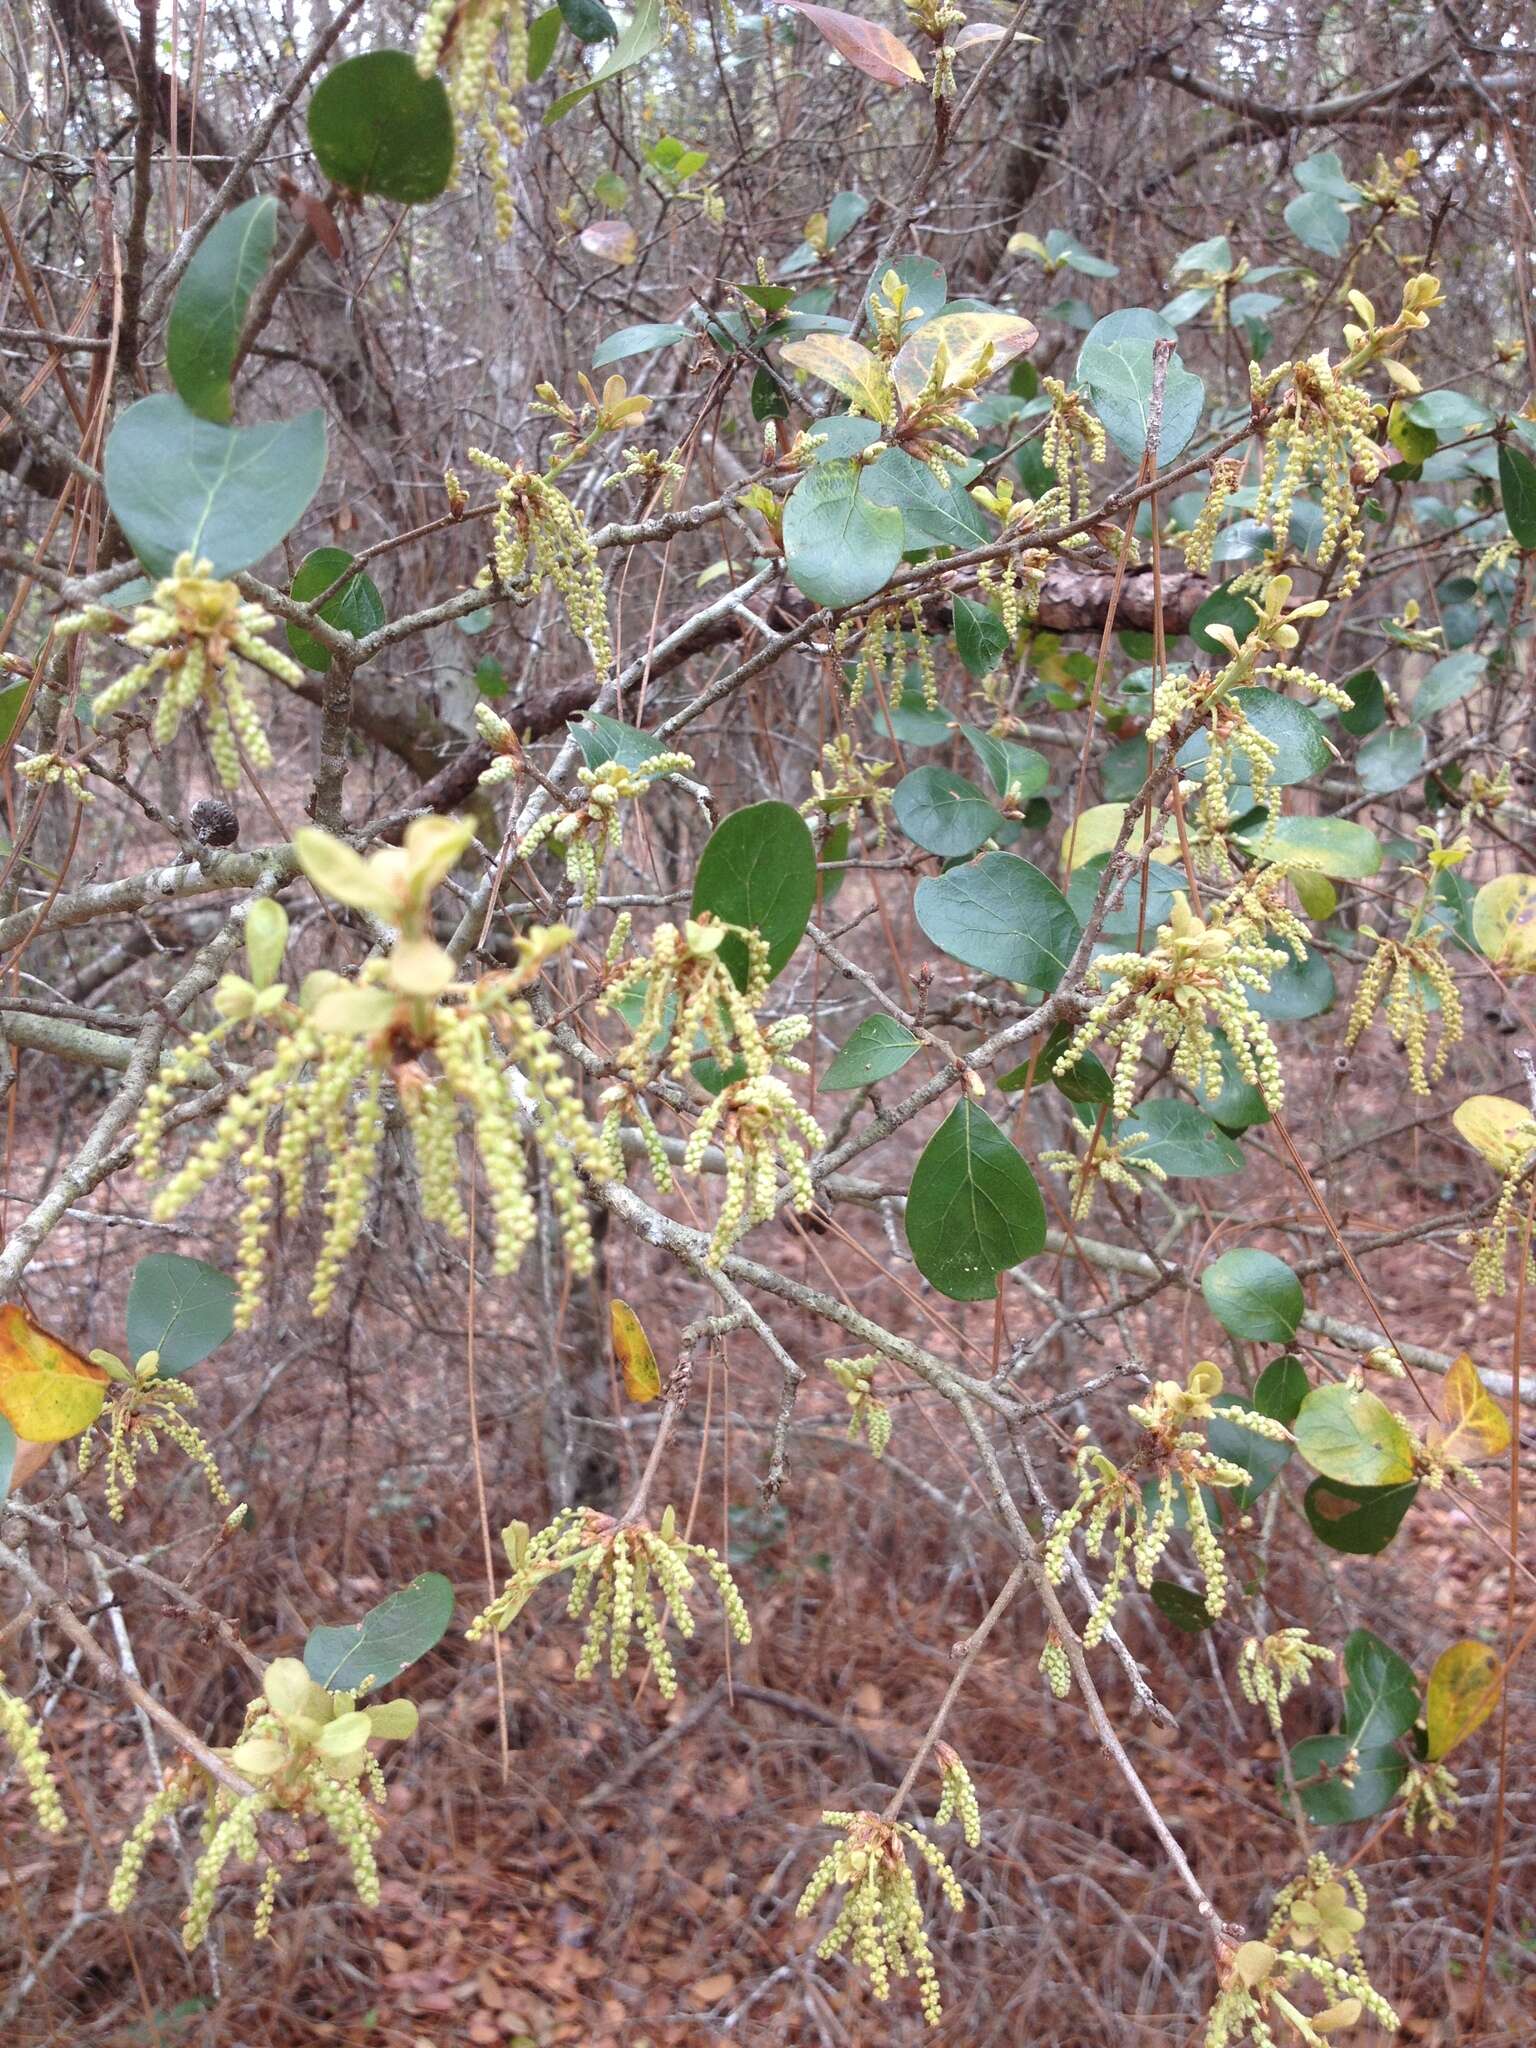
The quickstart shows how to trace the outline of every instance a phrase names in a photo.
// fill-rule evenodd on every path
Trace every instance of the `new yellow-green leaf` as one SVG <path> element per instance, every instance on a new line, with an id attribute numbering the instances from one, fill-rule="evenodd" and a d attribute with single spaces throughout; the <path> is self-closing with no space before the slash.
<path id="1" fill-rule="evenodd" d="M 872 353 L 850 337 L 836 334 L 815 334 L 785 345 L 780 352 L 784 360 L 824 381 L 875 421 L 888 426 L 895 420 L 895 401 L 890 379 L 883 364 Z"/>
<path id="2" fill-rule="evenodd" d="M 1344 1383 L 1315 1388 L 1303 1401 L 1294 1426 L 1296 1445 L 1308 1464 L 1325 1477 L 1351 1486 L 1389 1486 L 1413 1477 L 1413 1440 L 1400 1419 L 1375 1395 L 1364 1388 Z"/>
<path id="3" fill-rule="evenodd" d="M 1504 1097 L 1477 1095 L 1463 1101 L 1454 1112 L 1452 1121 L 1459 1134 L 1501 1177 L 1517 1166 L 1536 1148 L 1536 1124 L 1527 1108 Z"/>
<path id="4" fill-rule="evenodd" d="M 928 321 L 906 342 L 894 360 L 891 374 L 904 405 L 911 405 L 927 382 L 941 347 L 948 351 L 944 382 L 952 385 L 977 370 L 985 350 L 991 349 L 988 375 L 1000 370 L 1032 347 L 1039 334 L 1033 323 L 1018 316 L 988 311 L 942 314 Z"/>
<path id="5" fill-rule="evenodd" d="M 1483 885 L 1477 892 L 1472 908 L 1472 930 L 1477 945 L 1492 963 L 1507 973 L 1518 975 L 1536 972 L 1536 876 L 1517 873 L 1499 877 Z"/>
<path id="6" fill-rule="evenodd" d="M 1445 1382 L 1445 1423 L 1434 1427 L 1432 1437 L 1441 1450 L 1460 1462 L 1468 1464 L 1499 1456 L 1510 1446 L 1511 1430 L 1508 1418 L 1484 1386 L 1471 1357 L 1464 1351 L 1454 1360 Z"/>
<path id="7" fill-rule="evenodd" d="M 1501 1660 L 1490 1646 L 1465 1640 L 1448 1648 L 1435 1663 L 1428 1684 L 1426 1698 L 1427 1754 L 1429 1761 L 1438 1762 L 1488 1718 L 1498 1701 L 1502 1677 Z"/>
<path id="8" fill-rule="evenodd" d="M 21 1304 L 9 1303 L 0 1308 L 0 1411 L 23 1443 L 54 1444 L 81 1435 L 98 1418 L 104 1401 L 107 1373 L 39 1325 Z"/>
<path id="9" fill-rule="evenodd" d="M 610 1322 L 613 1350 L 621 1372 L 626 1393 L 632 1401 L 643 1403 L 656 1399 L 661 1394 L 661 1379 L 653 1350 L 639 1319 L 631 1308 L 619 1299 L 610 1302 Z"/>

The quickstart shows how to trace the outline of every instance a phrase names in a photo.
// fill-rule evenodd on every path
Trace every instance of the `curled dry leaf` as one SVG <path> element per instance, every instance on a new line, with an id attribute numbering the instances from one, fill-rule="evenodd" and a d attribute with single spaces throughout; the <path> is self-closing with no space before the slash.
<path id="1" fill-rule="evenodd" d="M 581 232 L 579 239 L 582 247 L 590 253 L 617 265 L 628 266 L 635 262 L 638 249 L 636 232 L 628 222 L 616 218 L 589 223 Z"/>
<path id="2" fill-rule="evenodd" d="M 784 0 L 784 4 L 805 17 L 846 61 L 876 81 L 893 86 L 924 82 L 924 72 L 916 56 L 901 40 L 883 26 L 849 13 L 810 4 L 805 0 Z"/>

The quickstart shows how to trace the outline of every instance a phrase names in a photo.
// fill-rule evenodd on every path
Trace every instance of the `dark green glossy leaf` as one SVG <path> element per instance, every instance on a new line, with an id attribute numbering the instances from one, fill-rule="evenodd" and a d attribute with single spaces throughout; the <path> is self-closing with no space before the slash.
<path id="1" fill-rule="evenodd" d="M 344 191 L 376 196 L 402 204 L 420 204 L 436 198 L 446 189 L 452 177 L 455 149 L 454 121 L 446 89 L 438 77 L 421 78 L 411 55 L 403 51 L 384 49 L 349 58 L 329 70 L 309 100 L 308 133 L 320 170 Z"/>
<path id="2" fill-rule="evenodd" d="M 789 405 L 778 381 L 766 367 L 760 367 L 754 374 L 750 392 L 750 409 L 754 420 L 759 422 L 789 418 Z"/>
<path id="3" fill-rule="evenodd" d="M 1245 1486 L 1223 1491 L 1222 1497 L 1240 1512 L 1246 1512 L 1277 1478 L 1291 1457 L 1293 1447 L 1288 1443 L 1271 1439 L 1219 1417 L 1207 1424 L 1207 1437 L 1211 1449 L 1216 1455 L 1236 1464 L 1251 1476 Z M 1258 1406 L 1256 1399 L 1251 1405 L 1238 1395 L 1222 1394 L 1213 1404 L 1217 1410 Z"/>
<path id="4" fill-rule="evenodd" d="M 1529 456 L 1505 441 L 1498 446 L 1498 466 L 1501 497 L 1509 531 L 1522 550 L 1536 549 L 1536 465 Z"/>
<path id="5" fill-rule="evenodd" d="M 864 472 L 863 490 L 872 502 L 893 508 L 902 519 L 905 552 L 944 546 L 961 551 L 984 543 L 993 537 L 992 529 L 965 487 L 965 473 L 956 476 L 946 489 L 926 465 L 901 449 L 891 448 Z M 979 470 L 979 464 L 966 465 L 972 475 Z"/>
<path id="6" fill-rule="evenodd" d="M 1397 1798 L 1408 1772 L 1408 1760 L 1394 1748 L 1377 1748 L 1360 1752 L 1347 1734 L 1309 1737 L 1296 1744 L 1291 1753 L 1292 1768 L 1303 1810 L 1315 1825 L 1339 1825 L 1370 1818 L 1384 1811 Z M 1283 1799 L 1286 1794 L 1282 1775 L 1277 1779 Z"/>
<path id="7" fill-rule="evenodd" d="M 667 750 L 665 744 L 649 734 L 627 725 L 605 714 L 589 711 L 567 728 L 582 754 L 586 767 L 594 769 L 612 760 L 624 767 L 633 768 Z"/>
<path id="8" fill-rule="evenodd" d="M 616 362 L 692 338 L 693 330 L 685 325 L 673 322 L 652 322 L 628 326 L 607 337 L 594 352 L 592 363 L 594 369 L 606 368 Z"/>
<path id="9" fill-rule="evenodd" d="M 924 878 L 915 891 L 914 906 L 919 924 L 933 944 L 962 963 L 1024 986 L 1054 990 L 1081 936 L 1081 927 L 1061 891 L 1038 869 L 1014 855 L 996 851 L 938 877 Z"/>
<path id="10" fill-rule="evenodd" d="M 976 850 L 1002 826 L 1002 816 L 972 782 L 948 769 L 927 764 L 911 771 L 896 788 L 892 807 L 897 824 L 906 836 L 923 849 L 947 859 L 963 858 Z"/>
<path id="11" fill-rule="evenodd" d="M 957 650 L 963 665 L 973 679 L 980 680 L 997 667 L 1007 652 L 1008 636 L 1002 618 L 991 606 L 965 597 L 956 597 L 954 604 L 954 630 Z"/>
<path id="12" fill-rule="evenodd" d="M 1271 974 L 1269 990 L 1254 990 L 1250 997 L 1251 1004 L 1261 1017 L 1273 1022 L 1302 1021 L 1324 1013 L 1331 1008 L 1336 998 L 1336 983 L 1329 964 L 1320 952 L 1310 951 L 1303 963 L 1298 964 L 1293 957 Z"/>
<path id="13" fill-rule="evenodd" d="M 643 61 L 658 49 L 667 37 L 663 0 L 637 0 L 635 11 L 602 65 L 582 84 L 558 98 L 544 115 L 543 126 L 555 124 L 600 86 Z"/>
<path id="14" fill-rule="evenodd" d="M 319 616 L 327 623 L 357 640 L 379 629 L 387 622 L 382 598 L 371 578 L 359 571 L 325 604 Z M 345 550 L 328 546 L 310 553 L 295 574 L 289 593 L 298 602 L 311 602 L 349 568 L 354 558 Z M 307 668 L 323 673 L 329 668 L 330 657 L 317 639 L 302 628 L 289 623 L 284 630 L 291 653 Z"/>
<path id="15" fill-rule="evenodd" d="M 1251 1406 L 1258 1412 L 1291 1427 L 1311 1387 L 1305 1367 L 1296 1356 L 1286 1355 L 1272 1361 L 1264 1370 L 1256 1384 Z"/>
<path id="16" fill-rule="evenodd" d="M 1016 1148 L 984 1112 L 968 1099 L 959 1103 L 929 1141 L 918 1162 L 908 1193 L 905 1222 L 908 1241 L 921 1274 L 944 1296 L 963 1301 L 994 1299 L 999 1275 L 1044 1248 L 1045 1208 L 1032 1174 Z"/>
<path id="17" fill-rule="evenodd" d="M 776 976 L 791 957 L 807 927 L 815 895 L 817 875 L 814 841 L 804 819 L 789 805 L 770 801 L 739 809 L 723 820 L 707 842 L 696 873 L 691 906 L 694 918 L 707 910 L 726 923 L 758 928 L 768 945 L 770 976 Z M 728 936 L 720 953 L 741 988 L 747 984 L 747 959 L 742 941 Z"/>
<path id="18" fill-rule="evenodd" d="M 1419 1716 L 1421 1704 L 1418 1685 L 1410 1665 L 1372 1632 L 1362 1628 L 1352 1632 L 1343 1649 L 1346 1681 L 1344 1732 L 1363 1750 L 1384 1746 L 1407 1734 Z"/>
<path id="19" fill-rule="evenodd" d="M 1352 699 L 1353 709 L 1339 712 L 1340 725 L 1353 736 L 1364 737 L 1377 729 L 1384 721 L 1386 713 L 1384 688 L 1380 677 L 1374 668 L 1365 668 L 1346 679 L 1342 686 Z"/>
<path id="20" fill-rule="evenodd" d="M 1308 1488 L 1302 1505 L 1314 1533 L 1325 1546 L 1348 1555 L 1366 1556 L 1378 1554 L 1392 1542 L 1417 1494 L 1419 1482 L 1411 1480 L 1388 1486 L 1357 1486 L 1319 1477 Z"/>
<path id="21" fill-rule="evenodd" d="M 1185 1634 L 1198 1634 L 1213 1626 L 1213 1619 L 1202 1596 L 1172 1581 L 1156 1578 L 1151 1583 L 1149 1590 L 1152 1602 L 1171 1624 Z"/>
<path id="22" fill-rule="evenodd" d="M 1230 628 L 1241 645 L 1258 617 L 1257 609 L 1246 595 L 1231 590 L 1230 585 L 1220 585 L 1196 609 L 1189 627 L 1190 636 L 1203 651 L 1225 661 L 1230 659 L 1230 651 L 1209 635 L 1212 625 L 1224 625 Z"/>
<path id="23" fill-rule="evenodd" d="M 839 1092 L 871 1085 L 901 1070 L 920 1049 L 921 1041 L 895 1019 L 878 1012 L 860 1023 L 832 1060 L 820 1082 L 822 1092 Z"/>
<path id="24" fill-rule="evenodd" d="M 529 84 L 537 83 L 548 69 L 557 48 L 563 23 L 560 8 L 556 4 L 536 15 L 529 27 L 528 38 L 527 69 Z"/>
<path id="25" fill-rule="evenodd" d="M 278 201 L 268 194 L 242 203 L 216 225 L 190 262 L 173 301 L 166 331 L 166 368 L 182 400 L 194 412 L 211 421 L 227 424 L 232 414 L 231 377 L 237 346 L 251 296 L 270 261 L 276 233 Z"/>
<path id="26" fill-rule="evenodd" d="M 450 1581 L 439 1573 L 426 1573 L 373 1607 L 358 1624 L 316 1627 L 306 1642 L 303 1661 L 312 1680 L 333 1692 L 355 1692 L 389 1683 L 438 1644 L 453 1618 L 454 1594 Z"/>
<path id="27" fill-rule="evenodd" d="M 1133 1117 L 1118 1126 L 1118 1138 L 1144 1132 L 1151 1141 L 1128 1155 L 1131 1165 L 1146 1160 L 1160 1166 L 1170 1178 L 1196 1178 L 1219 1177 L 1242 1171 L 1244 1160 L 1240 1147 L 1207 1116 L 1193 1105 L 1175 1098 L 1154 1098 L 1143 1102 Z"/>
<path id="28" fill-rule="evenodd" d="M 1026 802 L 1046 787 L 1050 774 L 1050 764 L 1044 755 L 1015 741 L 996 738 L 974 726 L 962 723 L 959 729 L 972 748 L 999 796 L 1006 796 L 1011 791 L 1020 802 Z"/>
<path id="29" fill-rule="evenodd" d="M 1154 381 L 1153 342 L 1124 335 L 1106 342 L 1086 340 L 1076 361 L 1078 380 L 1087 385 L 1095 408 L 1117 450 L 1128 459 L 1139 463 L 1148 442 Z M 1162 419 L 1157 456 L 1164 467 L 1176 459 L 1188 445 L 1198 427 L 1205 400 L 1204 381 L 1184 366 L 1176 352 L 1169 360 L 1165 380 Z"/>
<path id="30" fill-rule="evenodd" d="M 557 0 L 559 11 L 574 36 L 584 44 L 607 40 L 616 40 L 619 32 L 617 22 L 600 0 Z"/>
<path id="31" fill-rule="evenodd" d="M 1112 1098 L 1112 1078 L 1094 1054 L 1086 1053 L 1064 1074 L 1057 1074 L 1056 1063 L 1073 1037 L 1072 1028 L 1064 1023 L 1054 1027 L 1033 1063 L 1035 1083 L 1050 1082 L 1067 1100 L 1075 1104 L 1108 1105 Z M 1027 1060 L 998 1078 L 997 1086 L 1006 1093 L 1021 1090 L 1029 1083 L 1031 1062 Z"/>
<path id="32" fill-rule="evenodd" d="M 1332 757 L 1322 722 L 1306 706 L 1265 689 L 1255 688 L 1233 691 L 1233 700 L 1261 739 L 1269 741 L 1276 749 L 1271 778 L 1280 788 L 1304 781 L 1326 769 Z M 1195 734 L 1179 752 L 1180 767 L 1202 769 L 1209 752 L 1209 738 L 1203 730 Z M 1233 744 L 1236 772 L 1246 782 L 1252 781 L 1252 765 L 1239 737 Z"/>
<path id="33" fill-rule="evenodd" d="M 1299 1325 L 1305 1305 L 1300 1283 L 1286 1263 L 1268 1252 L 1240 1246 L 1224 1253 L 1201 1274 L 1201 1290 L 1207 1304 L 1221 1326 L 1238 1339 L 1271 1343 L 1289 1343 Z"/>

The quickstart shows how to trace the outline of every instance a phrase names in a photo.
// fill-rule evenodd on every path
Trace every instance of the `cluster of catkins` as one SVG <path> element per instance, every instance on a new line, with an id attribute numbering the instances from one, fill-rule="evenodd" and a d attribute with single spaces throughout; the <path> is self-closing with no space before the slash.
<path id="1" fill-rule="evenodd" d="M 261 1696 L 248 1705 L 240 1740 L 215 1754 L 252 1789 L 242 1792 L 189 1762 L 174 1769 L 150 1801 L 122 1847 L 108 1893 L 109 1908 L 120 1915 L 133 1904 L 153 1837 L 186 1803 L 203 1803 L 202 1844 L 182 1922 L 184 1947 L 191 1953 L 204 1941 L 224 1872 L 231 1860 L 255 1864 L 263 1853 L 260 1823 L 269 1815 L 317 1816 L 347 1855 L 358 1896 L 365 1905 L 377 1905 L 381 1891 L 374 1849 L 382 1831 L 378 1810 L 385 1800 L 384 1778 L 368 1744 L 375 1740 L 405 1741 L 417 1730 L 417 1709 L 405 1699 L 359 1710 L 353 1693 L 331 1693 L 312 1679 L 300 1660 L 282 1657 L 266 1669 Z M 255 1925 L 258 1938 L 268 1933 L 281 1866 L 269 1860 L 258 1894 Z"/>
<path id="2" fill-rule="evenodd" d="M 424 1214 L 459 1238 L 468 1232 L 457 1141 L 466 1115 L 484 1171 L 494 1227 L 494 1270 L 512 1273 L 535 1234 L 538 1220 L 525 1163 L 525 1131 L 537 1148 L 573 1272 L 590 1272 L 595 1254 L 581 1174 L 604 1175 L 597 1144 L 552 1036 L 536 1019 L 524 992 L 571 935 L 562 926 L 523 934 L 519 969 L 459 985 L 454 960 L 429 932 L 429 900 L 474 836 L 471 820 L 413 820 L 401 845 L 363 857 L 317 828 L 299 831 L 294 845 L 306 873 L 323 894 L 391 924 L 400 935 L 387 954 L 370 960 L 354 983 L 326 971 L 310 974 L 295 1005 L 277 980 L 282 943 L 252 959 L 252 980 L 227 974 L 215 995 L 222 1025 L 187 1042 L 147 1092 L 139 1120 L 138 1160 L 146 1176 L 155 1172 L 174 1088 L 202 1070 L 216 1041 L 259 1019 L 278 1033 L 269 1061 L 222 1110 L 214 1129 L 156 1195 L 156 1219 L 173 1217 L 233 1159 L 239 1166 L 244 1200 L 239 1219 L 237 1327 L 250 1327 L 269 1272 L 268 1246 L 278 1195 L 289 1218 L 303 1212 L 312 1161 L 323 1161 L 323 1232 L 309 1299 L 317 1315 L 330 1307 L 344 1264 L 363 1231 L 386 1126 L 388 1082 L 415 1151 Z"/>
<path id="3" fill-rule="evenodd" d="M 64 636 L 89 632 L 118 635 L 128 647 L 147 651 L 147 658 L 101 692 L 93 701 L 92 716 L 98 726 L 156 682 L 162 689 L 150 732 L 157 746 L 173 742 L 187 713 L 200 707 L 217 773 L 226 789 L 238 790 L 242 777 L 242 750 L 252 769 L 270 768 L 273 758 L 267 735 L 240 673 L 242 660 L 295 689 L 305 681 L 302 666 L 260 637 L 276 623 L 259 605 L 244 600 L 235 582 L 214 577 L 210 563 L 183 552 L 175 561 L 171 575 L 155 584 L 152 597 L 132 607 L 130 624 L 110 608 L 95 605 L 57 622 L 55 633 Z"/>
<path id="4" fill-rule="evenodd" d="M 1305 1871 L 1277 1894 L 1264 1940 L 1224 1947 L 1221 1959 L 1222 1985 L 1207 2021 L 1203 2048 L 1233 2048 L 1247 2042 L 1254 2048 L 1280 2048 L 1274 2028 L 1278 2021 L 1302 2048 L 1322 2048 L 1329 2037 L 1354 2027 L 1366 2015 L 1393 2033 L 1401 2026 L 1398 2015 L 1370 1982 L 1356 1939 L 1366 1923 L 1367 1895 L 1358 1875 L 1350 1869 L 1340 1874 L 1324 1854 L 1311 1857 Z M 1306 2010 L 1297 2000 L 1308 1985 L 1330 2001 L 1320 2010 Z"/>
<path id="5" fill-rule="evenodd" d="M 1186 1512 L 1191 1548 L 1204 1580 L 1206 1609 L 1214 1619 L 1226 1609 L 1227 1571 L 1219 1539 L 1208 1514 L 1202 1488 L 1243 1488 L 1250 1476 L 1242 1467 L 1210 1450 L 1205 1427 L 1220 1414 L 1220 1420 L 1276 1441 L 1291 1440 L 1283 1423 L 1240 1406 L 1214 1407 L 1223 1387 L 1222 1372 L 1209 1360 L 1194 1366 L 1184 1387 L 1173 1381 L 1159 1381 L 1146 1401 L 1127 1410 L 1143 1432 L 1123 1467 L 1115 1465 L 1098 1446 L 1084 1440 L 1076 1453 L 1077 1493 L 1053 1523 L 1043 1556 L 1047 1574 L 1054 1584 L 1066 1577 L 1071 1538 L 1081 1526 L 1088 1555 L 1101 1556 L 1107 1538 L 1112 1552 L 1105 1582 L 1083 1634 L 1084 1646 L 1092 1649 L 1106 1633 L 1132 1572 L 1139 1587 L 1150 1587 L 1157 1564 L 1172 1538 L 1180 1498 Z M 1041 1661 L 1055 1689 L 1055 1673 Z"/>
<path id="6" fill-rule="evenodd" d="M 808 1152 L 824 1145 L 824 1133 L 772 1067 L 804 1075 L 808 1066 L 789 1052 L 811 1028 L 799 1014 L 764 1025 L 757 1016 L 770 979 L 768 946 L 757 930 L 729 926 L 706 914 L 678 926 L 663 923 L 653 934 L 649 948 L 616 974 L 606 987 L 601 1007 L 612 1011 L 630 994 L 643 997 L 630 1042 L 615 1058 L 622 1078 L 603 1092 L 603 1142 L 609 1171 L 621 1173 L 620 1118 L 636 1104 L 639 1090 L 665 1066 L 675 1081 L 685 1082 L 702 1053 L 713 1058 L 723 1078 L 699 1115 L 683 1157 L 684 1171 L 699 1173 L 711 1142 L 719 1143 L 725 1162 L 725 1196 L 705 1256 L 717 1265 L 748 1230 L 774 1213 L 782 1167 L 796 1210 L 807 1210 L 814 1199 Z M 670 1187 L 670 1172 L 659 1141 L 647 1147 L 660 1187 Z"/>
<path id="7" fill-rule="evenodd" d="M 114 1354 L 94 1349 L 90 1355 L 114 1385 L 108 1400 L 107 1440 L 104 1455 L 105 1490 L 110 1518 L 116 1523 L 124 1518 L 126 1496 L 137 1484 L 139 1457 L 158 1454 L 161 1430 L 202 1471 L 213 1499 L 225 1508 L 233 1505 L 210 1445 L 185 1410 L 197 1406 L 197 1392 L 182 1378 L 160 1376 L 160 1353 L 147 1350 L 131 1370 Z M 93 1431 L 87 1431 L 78 1442 L 78 1467 L 83 1476 L 97 1456 Z"/>
<path id="8" fill-rule="evenodd" d="M 535 1591 L 549 1576 L 571 1573 L 567 1612 L 573 1618 L 589 1615 L 575 1678 L 593 1677 L 605 1653 L 614 1680 L 624 1677 L 637 1633 L 663 1700 L 677 1694 L 677 1670 L 663 1632 L 668 1615 L 683 1638 L 691 1638 L 697 1628 L 689 1601 L 696 1583 L 693 1569 L 701 1569 L 713 1582 L 732 1635 L 743 1645 L 751 1641 L 750 1619 L 729 1567 L 713 1547 L 693 1543 L 678 1532 L 675 1510 L 668 1506 L 656 1528 L 641 1520 L 621 1521 L 587 1507 L 568 1507 L 537 1535 L 523 1522 L 512 1523 L 501 1533 L 512 1577 L 468 1629 L 472 1642 L 510 1625 Z"/>

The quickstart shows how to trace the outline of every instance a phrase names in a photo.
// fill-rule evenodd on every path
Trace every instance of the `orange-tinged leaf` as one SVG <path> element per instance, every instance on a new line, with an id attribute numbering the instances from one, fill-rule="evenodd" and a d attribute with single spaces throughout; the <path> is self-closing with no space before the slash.
<path id="1" fill-rule="evenodd" d="M 22 1442 L 47 1445 L 80 1435 L 98 1418 L 105 1398 L 106 1373 L 37 1323 L 23 1305 L 10 1303 L 0 1306 L 0 1410 Z"/>
<path id="2" fill-rule="evenodd" d="M 805 17 L 848 63 L 879 82 L 894 86 L 925 82 L 923 68 L 911 49 L 884 26 L 842 11 L 809 4 L 809 0 L 784 0 L 785 5 Z"/>
<path id="3" fill-rule="evenodd" d="M 1459 1461 L 1468 1464 L 1501 1455 L 1510 1446 L 1511 1430 L 1508 1418 L 1484 1386 L 1471 1357 L 1465 1351 L 1455 1359 L 1446 1377 L 1444 1426 L 1436 1425 L 1432 1433 L 1437 1446 Z"/>
<path id="4" fill-rule="evenodd" d="M 889 425 L 895 418 L 894 394 L 884 365 L 868 350 L 848 336 L 827 334 L 810 336 L 783 346 L 782 358 L 826 382 L 879 423 Z"/>
<path id="5" fill-rule="evenodd" d="M 656 1399 L 661 1393 L 661 1380 L 654 1353 L 641 1323 L 631 1308 L 619 1299 L 610 1302 L 610 1321 L 613 1349 L 620 1368 L 627 1396 L 633 1401 L 642 1403 Z"/>
<path id="6" fill-rule="evenodd" d="M 1496 1652 L 1486 1644 L 1466 1641 L 1452 1645 L 1437 1659 L 1430 1676 L 1426 1696 L 1427 1757 L 1437 1763 L 1487 1719 L 1497 1703 L 1502 1681 L 1502 1664 Z"/>
<path id="7" fill-rule="evenodd" d="M 926 384 L 941 345 L 947 352 L 946 382 L 953 383 L 976 370 L 985 350 L 991 348 L 988 374 L 998 371 L 1030 349 L 1038 338 L 1038 329 L 1027 319 L 1005 313 L 984 311 L 940 314 L 918 329 L 905 343 L 892 363 L 892 376 L 904 404 L 911 405 Z"/>

